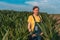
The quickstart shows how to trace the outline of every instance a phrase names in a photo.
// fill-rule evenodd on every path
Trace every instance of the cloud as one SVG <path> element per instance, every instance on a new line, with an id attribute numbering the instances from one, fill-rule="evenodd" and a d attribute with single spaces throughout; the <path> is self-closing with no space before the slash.
<path id="1" fill-rule="evenodd" d="M 48 0 L 43 0 L 40 2 L 48 2 Z"/>
<path id="2" fill-rule="evenodd" d="M 34 1 L 28 1 L 24 3 L 29 4 L 33 6 L 38 6 L 40 4 L 38 2 Z"/>
<path id="3" fill-rule="evenodd" d="M 49 3 L 48 2 L 48 0 L 35 0 L 33 1 L 26 1 L 25 3 L 33 6 L 37 6 L 45 4 Z"/>
<path id="4" fill-rule="evenodd" d="M 25 3 L 29 5 L 42 7 L 43 8 L 51 8 L 56 9 L 56 6 L 52 4 L 50 4 L 48 0 L 37 0 L 33 1 L 26 1 Z"/>

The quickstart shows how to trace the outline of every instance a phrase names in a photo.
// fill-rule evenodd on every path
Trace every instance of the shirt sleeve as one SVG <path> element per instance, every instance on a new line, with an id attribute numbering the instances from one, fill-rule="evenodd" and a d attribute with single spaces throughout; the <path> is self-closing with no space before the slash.
<path id="1" fill-rule="evenodd" d="M 31 16 L 29 16 L 28 19 L 28 23 L 31 23 Z"/>

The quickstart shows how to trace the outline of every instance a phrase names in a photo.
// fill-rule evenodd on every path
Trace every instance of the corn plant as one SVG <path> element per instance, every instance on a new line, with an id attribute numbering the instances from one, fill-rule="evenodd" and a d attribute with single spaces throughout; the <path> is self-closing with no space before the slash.
<path id="1" fill-rule="evenodd" d="M 58 37 L 56 35 L 57 31 L 55 29 L 55 22 L 57 21 L 52 19 L 54 18 L 50 18 L 48 17 L 50 16 L 46 15 L 41 16 L 43 17 L 43 22 L 42 22 L 39 24 L 38 24 L 43 33 L 43 36 L 41 36 L 45 39 L 43 40 L 58 40 L 56 38 Z"/>
<path id="2" fill-rule="evenodd" d="M 28 36 L 30 35 L 27 28 L 27 22 L 28 16 L 33 12 L 22 12 L 24 11 L 20 12 L 19 11 L 15 11 L 11 10 L 13 11 L 7 10 L 0 10 L 0 40 L 28 40 Z M 56 21 L 52 20 L 52 18 L 50 18 L 46 15 L 48 14 L 41 14 L 43 19 L 43 22 L 40 24 L 37 25 L 42 26 L 40 27 L 42 31 L 44 34 L 42 37 L 45 39 L 43 40 L 56 40 L 54 39 L 58 36 L 54 35 L 56 34 L 55 26 L 54 26 Z"/>

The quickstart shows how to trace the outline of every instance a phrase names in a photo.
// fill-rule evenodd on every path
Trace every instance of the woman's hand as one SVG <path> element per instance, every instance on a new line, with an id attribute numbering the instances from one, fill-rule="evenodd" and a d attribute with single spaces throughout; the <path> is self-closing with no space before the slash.
<path id="1" fill-rule="evenodd" d="M 27 30 L 30 32 L 31 32 L 31 29 Z"/>
<path id="2" fill-rule="evenodd" d="M 40 34 L 42 37 L 43 33 L 43 32 L 41 32 Z"/>
<path id="3" fill-rule="evenodd" d="M 32 34 L 32 37 L 35 37 L 36 35 L 37 34 Z"/>

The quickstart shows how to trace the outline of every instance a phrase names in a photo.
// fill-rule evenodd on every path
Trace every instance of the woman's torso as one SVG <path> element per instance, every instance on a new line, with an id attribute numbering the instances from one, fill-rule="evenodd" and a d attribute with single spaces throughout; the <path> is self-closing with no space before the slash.
<path id="1" fill-rule="evenodd" d="M 35 22 L 36 19 L 36 22 L 40 22 L 41 21 L 41 17 L 40 19 L 39 14 L 38 16 L 34 16 L 34 18 L 33 17 L 31 14 L 28 19 L 28 23 L 29 21 L 31 25 L 31 30 L 33 31 L 34 30 Z M 34 19 L 35 18 L 35 20 Z"/>

